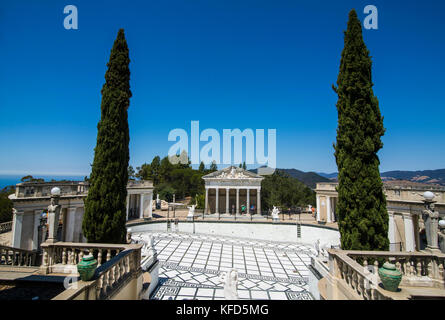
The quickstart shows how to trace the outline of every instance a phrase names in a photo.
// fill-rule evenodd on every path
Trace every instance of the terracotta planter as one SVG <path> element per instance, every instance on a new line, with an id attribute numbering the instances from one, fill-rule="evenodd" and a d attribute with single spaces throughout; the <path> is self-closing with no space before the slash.
<path id="1" fill-rule="evenodd" d="M 84 256 L 77 266 L 77 269 L 80 275 L 82 281 L 88 281 L 92 279 L 94 275 L 96 268 L 98 264 L 97 260 L 95 259 L 93 255 L 86 255 L 88 256 Z"/>
<path id="2" fill-rule="evenodd" d="M 379 267 L 378 273 L 381 280 L 385 289 L 392 292 L 396 292 L 401 281 L 402 277 L 402 273 L 398 270 L 397 269 L 394 264 L 393 264 L 386 262 L 380 269 Z"/>

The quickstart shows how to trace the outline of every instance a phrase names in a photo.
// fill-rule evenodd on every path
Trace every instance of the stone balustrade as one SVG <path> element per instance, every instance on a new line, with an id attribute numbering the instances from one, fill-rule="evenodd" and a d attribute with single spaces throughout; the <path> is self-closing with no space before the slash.
<path id="1" fill-rule="evenodd" d="M 379 287 L 377 282 L 370 271 L 369 271 L 349 256 L 346 251 L 334 249 L 328 249 L 329 257 L 329 264 L 330 276 L 336 279 L 339 283 L 340 290 L 347 294 L 344 296 L 350 299 L 353 297 L 348 296 L 348 291 L 356 295 L 360 298 L 366 300 L 387 300 L 391 298 L 386 295 L 383 289 Z"/>
<path id="2" fill-rule="evenodd" d="M 435 287 L 441 289 L 445 289 L 444 268 L 445 258 L 445 254 L 441 253 L 436 253 L 424 251 L 418 252 L 401 252 L 369 251 L 345 251 L 345 253 L 355 261 L 359 261 L 362 266 L 367 267 L 369 264 L 369 260 L 373 262 L 374 269 L 378 270 L 378 260 L 389 262 L 395 264 L 396 268 L 402 272 L 402 279 L 401 286 L 406 285 L 415 285 L 416 281 L 426 277 L 431 280 L 431 284 Z"/>
<path id="3" fill-rule="evenodd" d="M 8 222 L 0 223 L 0 233 L 3 233 L 8 232 L 12 230 L 12 223 L 14 222 L 10 221 Z"/>
<path id="4" fill-rule="evenodd" d="M 39 265 L 40 261 L 39 260 L 39 256 L 37 251 L 32 251 L 21 249 L 5 246 L 0 246 L 0 265 L 17 266 L 35 266 Z"/>
<path id="5" fill-rule="evenodd" d="M 120 250 L 115 256 L 107 260 L 97 267 L 94 277 L 91 281 L 78 281 L 72 286 L 54 298 L 53 300 L 96 300 L 117 299 L 136 300 L 140 299 L 142 283 L 141 252 L 142 244 L 135 244 L 123 245 L 119 247 L 115 245 L 99 244 L 83 244 L 82 250 L 90 250 L 90 252 L 95 252 L 106 251 L 108 256 L 108 250 Z M 67 246 L 65 242 L 61 248 L 72 248 L 72 246 Z"/>
<path id="6" fill-rule="evenodd" d="M 98 267 L 107 262 L 120 253 L 128 248 L 128 245 L 122 244 L 106 244 L 84 243 L 61 242 L 51 243 L 46 242 L 41 244 L 41 246 L 43 253 L 42 258 L 41 273 L 45 274 L 57 272 L 66 273 L 71 273 L 76 270 L 77 265 L 85 255 L 91 254 L 98 260 Z"/>
<path id="7" fill-rule="evenodd" d="M 394 295 L 379 286 L 380 281 L 377 272 L 380 264 L 384 261 L 394 263 L 398 269 L 402 272 L 403 278 L 400 287 L 428 287 L 432 288 L 445 289 L 444 268 L 445 254 L 428 252 L 397 252 L 375 251 L 349 251 L 343 250 L 329 249 L 329 282 L 331 286 L 336 288 L 326 294 L 328 299 L 346 298 L 349 299 L 382 300 L 395 299 Z M 408 298 L 407 294 L 404 298 Z"/>

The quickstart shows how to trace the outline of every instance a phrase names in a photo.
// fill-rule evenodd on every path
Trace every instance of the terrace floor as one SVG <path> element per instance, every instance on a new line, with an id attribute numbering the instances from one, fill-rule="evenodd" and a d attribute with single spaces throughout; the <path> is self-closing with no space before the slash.
<path id="1" fill-rule="evenodd" d="M 176 233 L 149 233 L 154 237 L 154 241 L 160 263 L 159 278 L 159 285 L 150 298 L 160 300 L 186 300 L 190 299 L 207 300 L 224 300 L 223 284 L 219 277 L 221 273 L 233 267 L 238 270 L 238 293 L 240 299 L 305 300 L 314 299 L 309 291 L 310 261 L 313 250 L 306 246 L 293 243 L 285 243 L 207 235 Z"/>

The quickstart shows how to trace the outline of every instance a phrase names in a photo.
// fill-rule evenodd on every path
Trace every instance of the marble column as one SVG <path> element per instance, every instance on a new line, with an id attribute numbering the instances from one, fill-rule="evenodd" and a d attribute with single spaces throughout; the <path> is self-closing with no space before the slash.
<path id="1" fill-rule="evenodd" d="M 150 194 L 150 196 L 149 209 L 147 210 L 149 210 L 148 215 L 148 216 L 151 220 L 153 218 L 152 213 L 153 196 L 153 195 L 152 191 Z"/>
<path id="2" fill-rule="evenodd" d="M 327 223 L 330 223 L 331 221 L 331 199 L 328 195 L 326 198 L 327 208 Z"/>
<path id="3" fill-rule="evenodd" d="M 260 215 L 261 215 L 261 190 L 259 187 L 257 190 L 257 214 Z"/>
<path id="4" fill-rule="evenodd" d="M 20 248 L 21 242 L 22 225 L 23 219 L 24 211 L 15 211 L 13 214 L 12 236 L 12 247 L 16 248 Z"/>
<path id="5" fill-rule="evenodd" d="M 37 250 L 38 248 L 38 243 L 39 241 L 38 237 L 40 222 L 41 213 L 44 211 L 40 209 L 36 210 L 34 210 L 34 218 L 33 235 L 32 246 L 32 250 Z"/>
<path id="6" fill-rule="evenodd" d="M 415 251 L 414 229 L 413 222 L 411 215 L 403 215 L 403 218 L 405 230 L 405 251 L 410 252 Z"/>
<path id="7" fill-rule="evenodd" d="M 219 213 L 219 189 L 217 186 L 215 189 L 216 193 L 215 194 L 215 213 Z"/>
<path id="8" fill-rule="evenodd" d="M 250 214 L 250 190 L 248 187 L 246 190 L 246 204 L 247 214 Z"/>
<path id="9" fill-rule="evenodd" d="M 208 212 L 208 192 L 209 190 L 206 186 L 205 191 L 205 203 L 204 214 L 207 214 Z"/>
<path id="10" fill-rule="evenodd" d="M 238 214 L 239 214 L 239 188 L 236 188 L 236 209 L 235 213 Z"/>
<path id="11" fill-rule="evenodd" d="M 229 200 L 230 192 L 230 188 L 226 188 L 226 214 L 229 214 L 230 213 L 229 208 Z"/>
<path id="12" fill-rule="evenodd" d="M 130 198 L 130 194 L 127 194 L 126 201 L 126 221 L 128 221 L 129 215 Z"/>
<path id="13" fill-rule="evenodd" d="M 139 218 L 142 219 L 143 219 L 144 205 L 144 194 L 141 194 L 139 195 L 140 199 L 140 214 Z"/>
<path id="14" fill-rule="evenodd" d="M 67 211 L 67 217 L 65 220 L 66 224 L 67 224 L 65 228 L 65 241 L 68 242 L 73 242 L 74 240 L 75 219 L 77 208 L 75 207 L 69 207 Z"/>
<path id="15" fill-rule="evenodd" d="M 394 213 L 392 212 L 388 212 L 389 217 L 388 228 L 388 236 L 390 244 L 393 243 L 395 243 L 395 234 L 394 217 Z M 395 251 L 397 251 L 396 249 Z"/>
<path id="16" fill-rule="evenodd" d="M 316 211 L 316 215 L 317 221 L 320 221 L 320 209 L 321 211 L 320 202 L 320 198 L 318 194 L 316 197 L 316 207 L 317 205 Z"/>

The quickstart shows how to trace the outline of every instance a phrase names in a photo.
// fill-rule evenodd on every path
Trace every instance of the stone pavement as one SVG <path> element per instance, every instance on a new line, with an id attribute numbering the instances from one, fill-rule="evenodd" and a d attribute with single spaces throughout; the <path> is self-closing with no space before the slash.
<path id="1" fill-rule="evenodd" d="M 315 252 L 307 246 L 293 243 L 282 243 L 229 237 L 193 234 L 154 232 L 153 236 L 160 263 L 159 285 L 152 295 L 152 299 L 163 300 L 212 299 L 219 300 L 224 299 L 223 284 L 220 279 L 220 274 L 233 267 L 237 269 L 239 281 L 238 286 L 239 299 L 313 300 L 313 296 L 309 293 L 310 257 Z"/>

